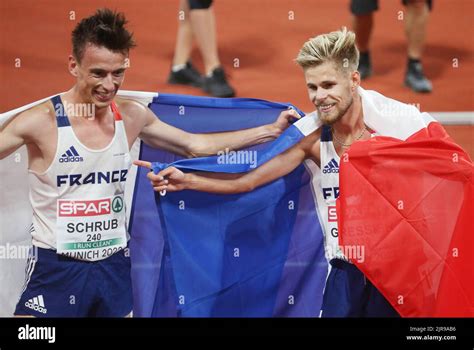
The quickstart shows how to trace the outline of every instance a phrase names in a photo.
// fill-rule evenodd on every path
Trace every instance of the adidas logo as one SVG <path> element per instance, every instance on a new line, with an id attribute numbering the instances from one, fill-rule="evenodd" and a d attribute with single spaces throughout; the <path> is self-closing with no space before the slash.
<path id="1" fill-rule="evenodd" d="M 47 308 L 46 310 L 42 294 L 38 296 L 33 298 L 25 302 L 25 306 L 29 308 L 42 313 L 45 314 L 47 313 Z"/>
<path id="2" fill-rule="evenodd" d="M 71 146 L 59 159 L 60 164 L 61 163 L 74 162 L 82 162 L 84 161 L 83 158 L 82 158 L 74 147 L 75 146 Z"/>
<path id="3" fill-rule="evenodd" d="M 323 174 L 332 173 L 339 173 L 339 167 L 337 161 L 333 158 L 324 166 L 323 171 L 322 169 Z"/>

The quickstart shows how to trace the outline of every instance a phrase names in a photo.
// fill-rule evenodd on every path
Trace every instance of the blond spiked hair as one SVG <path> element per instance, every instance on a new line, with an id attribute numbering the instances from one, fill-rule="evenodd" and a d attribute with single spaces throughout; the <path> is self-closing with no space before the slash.
<path id="1" fill-rule="evenodd" d="M 316 66 L 326 62 L 330 61 L 336 64 L 336 66 L 346 71 L 353 71 L 357 70 L 359 61 L 359 51 L 356 46 L 355 41 L 355 33 L 351 31 L 348 31 L 346 27 L 342 27 L 340 31 L 334 31 L 326 34 L 322 34 L 310 39 L 303 45 L 295 61 L 304 69 Z"/>

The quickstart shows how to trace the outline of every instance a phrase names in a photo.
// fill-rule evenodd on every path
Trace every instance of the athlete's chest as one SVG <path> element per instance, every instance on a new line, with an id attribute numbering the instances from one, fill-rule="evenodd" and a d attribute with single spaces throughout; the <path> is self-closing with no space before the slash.
<path id="1" fill-rule="evenodd" d="M 99 123 L 93 121 L 84 120 L 80 121 L 71 121 L 71 133 L 81 144 L 90 149 L 100 150 L 104 148 L 111 143 L 114 138 L 115 132 L 115 124 L 113 120 L 107 122 L 103 122 Z"/>
<path id="2" fill-rule="evenodd" d="M 335 153 L 339 156 L 337 157 L 342 157 L 344 153 L 345 153 L 349 150 L 352 145 L 358 142 L 368 140 L 372 137 L 370 132 L 366 132 L 359 140 L 355 141 L 351 144 L 349 145 L 343 145 L 333 140 L 332 143 Z M 343 157 L 346 158 L 346 156 Z"/>

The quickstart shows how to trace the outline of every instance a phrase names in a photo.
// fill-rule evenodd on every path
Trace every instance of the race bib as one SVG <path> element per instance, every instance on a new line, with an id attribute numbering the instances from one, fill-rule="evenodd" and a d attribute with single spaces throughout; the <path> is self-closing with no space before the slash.
<path id="1" fill-rule="evenodd" d="M 337 222 L 336 201 L 334 200 L 328 201 L 326 203 L 325 210 L 322 214 L 325 227 L 326 234 L 325 238 L 326 242 L 325 247 L 326 253 L 326 257 L 330 260 L 333 258 L 346 259 L 339 245 L 339 240 L 338 242 L 339 235 Z"/>
<path id="2" fill-rule="evenodd" d="M 77 199 L 59 199 L 57 202 L 57 253 L 76 259 L 90 261 L 95 261 L 104 259 L 122 249 L 126 246 L 126 227 L 125 223 L 126 217 L 123 196 L 121 194 L 106 198 L 89 200 Z"/>

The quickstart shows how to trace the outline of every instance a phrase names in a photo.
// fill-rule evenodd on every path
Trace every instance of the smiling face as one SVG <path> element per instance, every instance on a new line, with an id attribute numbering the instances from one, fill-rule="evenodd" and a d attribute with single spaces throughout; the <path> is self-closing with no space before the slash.
<path id="1" fill-rule="evenodd" d="M 306 83 L 310 100 L 314 104 L 317 109 L 320 120 L 327 125 L 331 125 L 338 121 L 348 112 L 352 105 L 356 92 L 356 88 L 360 83 L 360 76 L 357 71 L 351 72 L 341 69 L 337 69 L 336 63 L 327 61 L 318 65 L 305 68 L 304 71 Z"/>
<path id="2" fill-rule="evenodd" d="M 85 48 L 80 63 L 72 54 L 69 58 L 69 69 L 72 75 L 77 78 L 76 88 L 84 102 L 94 104 L 96 108 L 101 109 L 110 105 L 118 90 L 123 82 L 128 57 L 125 53 L 112 51 L 104 47 L 88 43 Z"/>

